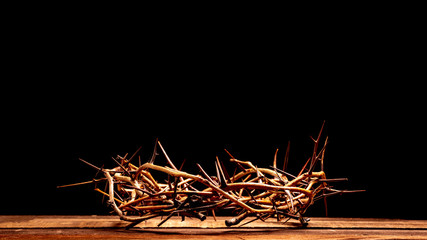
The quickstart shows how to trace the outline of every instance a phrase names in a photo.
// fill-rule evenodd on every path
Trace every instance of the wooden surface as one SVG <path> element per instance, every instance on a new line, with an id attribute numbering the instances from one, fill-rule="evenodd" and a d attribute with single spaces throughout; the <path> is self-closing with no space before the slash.
<path id="1" fill-rule="evenodd" d="M 427 239 L 427 220 L 370 219 L 356 218 L 312 218 L 307 228 L 302 228 L 295 220 L 284 224 L 271 219 L 265 222 L 257 221 L 244 225 L 250 218 L 235 227 L 226 227 L 224 221 L 229 217 L 218 217 L 217 222 L 211 217 L 202 222 L 200 220 L 187 218 L 183 223 L 179 217 L 173 217 L 158 229 L 157 225 L 161 220 L 157 218 L 144 222 L 129 230 L 123 229 L 128 223 L 120 220 L 115 216 L 5 216 L 0 216 L 0 239 L 17 239 L 21 238 L 30 239 L 261 239 L 265 238 L 272 239 Z"/>

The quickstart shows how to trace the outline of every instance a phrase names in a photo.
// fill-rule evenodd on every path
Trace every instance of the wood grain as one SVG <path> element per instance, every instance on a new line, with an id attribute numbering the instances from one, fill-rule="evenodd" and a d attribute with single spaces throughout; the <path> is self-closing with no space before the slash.
<path id="1" fill-rule="evenodd" d="M 271 239 L 347 239 L 351 238 L 360 239 L 427 239 L 427 220 L 374 219 L 366 218 L 312 218 L 307 228 L 303 228 L 295 221 L 291 221 L 285 224 L 277 222 L 271 219 L 265 222 L 257 221 L 241 226 L 251 219 L 245 221 L 238 226 L 232 227 L 226 227 L 224 221 L 229 217 L 218 217 L 217 221 L 210 218 L 202 222 L 200 220 L 187 218 L 183 223 L 179 217 L 173 217 L 160 228 L 155 227 L 162 219 L 156 218 L 140 224 L 130 230 L 123 229 L 128 223 L 120 220 L 115 216 L 24 216 L 0 216 L 0 239 L 18 238 L 35 239 L 116 239 L 127 238 L 142 239 L 146 238 L 157 239 L 258 239 L 266 238 Z"/>

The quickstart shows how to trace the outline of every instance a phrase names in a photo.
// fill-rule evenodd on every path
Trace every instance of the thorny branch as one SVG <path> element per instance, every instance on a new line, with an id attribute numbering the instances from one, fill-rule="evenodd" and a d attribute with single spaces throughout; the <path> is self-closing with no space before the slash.
<path id="1" fill-rule="evenodd" d="M 102 171 L 105 177 L 85 182 L 60 186 L 65 187 L 93 183 L 106 182 L 109 192 L 104 192 L 97 188 L 95 190 L 109 197 L 108 203 L 121 220 L 132 222 L 128 227 L 132 227 L 145 220 L 159 216 L 165 216 L 159 227 L 173 215 L 187 216 L 205 220 L 207 214 L 211 214 L 215 217 L 215 212 L 226 209 L 237 215 L 224 222 L 228 226 L 236 225 L 249 216 L 257 216 L 257 219 L 264 220 L 270 217 L 276 217 L 278 221 L 293 219 L 298 219 L 303 226 L 309 222 L 303 215 L 309 206 L 318 200 L 337 194 L 357 191 L 336 190 L 328 186 L 328 182 L 344 181 L 346 178 L 336 179 L 327 179 L 323 169 L 324 155 L 327 142 L 327 137 L 322 148 L 318 151 L 323 125 L 317 139 L 313 139 L 314 143 L 313 153 L 297 176 L 285 172 L 289 154 L 289 143 L 287 149 L 283 170 L 277 168 L 277 149 L 274 156 L 273 166 L 269 168 L 260 168 L 248 161 L 242 161 L 235 158 L 226 150 L 231 157 L 230 161 L 236 164 L 236 168 L 240 170 L 230 177 L 222 162 L 217 158 L 215 162 L 216 176 L 209 176 L 199 163 L 197 165 L 200 171 L 200 175 L 191 174 L 177 169 L 160 142 L 156 139 L 155 147 L 151 159 L 147 162 L 138 166 L 130 162 L 139 153 L 140 148 L 128 159 L 119 156 L 113 159 L 118 166 L 112 169 L 100 168 L 80 158 L 80 160 L 98 171 Z M 170 167 L 161 166 L 154 164 L 157 153 L 157 147 L 159 145 Z M 152 176 L 153 171 L 160 172 L 167 175 L 168 183 L 161 183 Z M 320 161 L 322 171 L 314 172 L 315 165 Z M 192 185 L 196 182 L 203 187 L 198 189 Z"/>

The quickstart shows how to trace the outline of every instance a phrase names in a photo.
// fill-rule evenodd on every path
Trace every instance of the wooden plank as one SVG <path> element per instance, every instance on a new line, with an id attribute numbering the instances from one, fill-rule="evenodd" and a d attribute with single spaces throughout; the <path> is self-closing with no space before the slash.
<path id="1" fill-rule="evenodd" d="M 116 216 L 6 216 L 0 216 L 0 229 L 27 228 L 123 228 L 130 223 L 121 220 Z M 410 229 L 427 230 L 427 220 L 412 220 L 390 219 L 351 218 L 312 218 L 307 228 L 314 229 Z M 203 221 L 187 218 L 182 222 L 180 217 L 173 217 L 160 227 L 162 228 L 198 228 L 205 229 L 226 228 L 224 221 L 230 217 L 217 217 L 217 222 L 212 218 Z M 254 218 L 248 218 L 237 226 L 230 227 L 233 229 L 238 228 L 300 228 L 299 222 L 292 220 L 286 223 L 278 222 L 274 219 L 269 219 L 264 222 L 259 220 L 248 224 L 244 224 Z M 157 228 L 158 223 L 162 222 L 160 218 L 156 218 L 143 222 L 136 226 L 140 228 Z"/>
<path id="2" fill-rule="evenodd" d="M 263 229 L 241 229 L 237 228 L 231 229 L 187 229 L 171 228 L 149 229 L 137 229 L 127 230 L 106 228 L 108 229 L 0 229 L 0 239 L 35 239 L 39 240 L 62 239 L 187 239 L 197 239 L 201 240 L 206 239 L 283 239 L 292 240 L 299 239 L 301 240 L 328 239 L 332 240 L 343 239 L 427 239 L 427 231 L 423 230 L 385 230 L 373 229 L 369 230 L 359 229 Z"/>
<path id="3" fill-rule="evenodd" d="M 285 224 L 278 223 L 272 219 L 265 222 L 257 221 L 242 227 L 225 227 L 224 220 L 229 217 L 218 217 L 218 221 L 209 218 L 203 222 L 196 219 L 187 219 L 183 222 L 177 217 L 170 219 L 161 229 L 155 226 L 162 220 L 157 218 L 141 224 L 130 230 L 123 229 L 128 223 L 120 220 L 115 216 L 0 216 L 0 239 L 86 239 L 200 239 L 290 239 L 399 239 L 427 239 L 427 220 L 372 219 L 366 218 L 313 218 L 307 228 L 300 228 L 296 221 L 289 222 Z"/>

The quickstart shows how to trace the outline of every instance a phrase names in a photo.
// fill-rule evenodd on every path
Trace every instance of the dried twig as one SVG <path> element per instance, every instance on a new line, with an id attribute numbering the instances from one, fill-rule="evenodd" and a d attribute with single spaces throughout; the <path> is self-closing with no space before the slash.
<path id="1" fill-rule="evenodd" d="M 118 166 L 112 169 L 100 168 L 80 158 L 80 160 L 98 171 L 102 171 L 105 178 L 73 184 L 58 186 L 65 187 L 93 183 L 105 182 L 108 187 L 107 193 L 98 188 L 94 189 L 110 198 L 108 202 L 120 219 L 132 222 L 128 227 L 132 227 L 145 220 L 159 216 L 165 216 L 159 227 L 173 215 L 196 217 L 203 221 L 210 212 L 216 220 L 215 214 L 222 209 L 230 209 L 239 214 L 224 223 L 228 226 L 237 225 L 245 218 L 252 215 L 263 221 L 270 217 L 276 217 L 278 221 L 292 219 L 299 219 L 302 225 L 306 225 L 309 221 L 302 216 L 314 201 L 333 195 L 355 191 L 336 190 L 329 187 L 327 183 L 348 180 L 343 178 L 335 179 L 327 179 L 323 169 L 325 148 L 327 144 L 327 137 L 322 148 L 319 152 L 318 148 L 324 124 L 314 142 L 313 153 L 297 176 L 285 172 L 289 157 L 289 142 L 287 147 L 283 169 L 277 169 L 277 159 L 278 149 L 275 151 L 272 168 L 260 168 L 248 161 L 242 161 L 237 159 L 226 150 L 231 159 L 241 171 L 235 173 L 230 177 L 222 162 L 217 157 L 215 162 L 216 176 L 211 176 L 197 163 L 201 175 L 195 175 L 182 171 L 183 164 L 177 169 L 160 142 L 156 140 L 152 156 L 148 162 L 141 164 L 139 158 L 139 166 L 135 166 L 131 162 L 140 151 L 141 147 L 127 160 L 127 154 L 123 157 L 112 158 Z M 157 146 L 159 146 L 170 167 L 165 167 L 154 164 L 154 160 L 157 155 Z M 167 184 L 162 183 L 154 178 L 151 173 L 153 171 L 161 172 L 167 175 Z M 195 182 L 201 183 L 204 188 L 197 188 L 191 185 Z M 320 159 L 321 171 L 315 172 L 314 170 Z"/>

